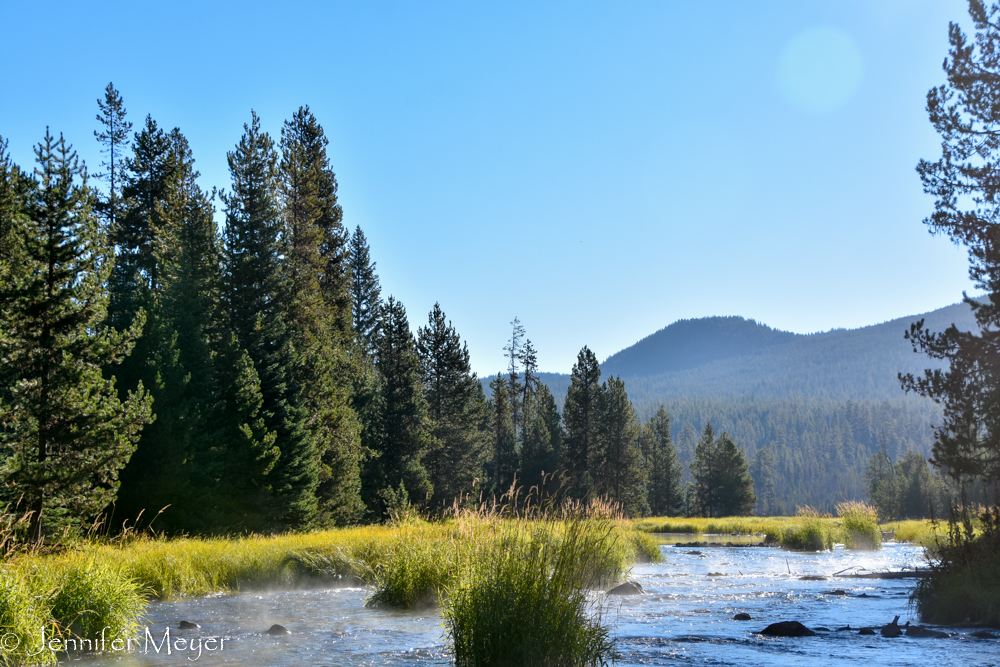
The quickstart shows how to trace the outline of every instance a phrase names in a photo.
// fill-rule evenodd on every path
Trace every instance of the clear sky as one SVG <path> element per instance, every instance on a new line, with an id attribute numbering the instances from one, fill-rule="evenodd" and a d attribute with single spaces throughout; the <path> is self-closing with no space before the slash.
<path id="1" fill-rule="evenodd" d="M 862 0 L 759 2 L 315 2 L 0 2 L 0 130 L 18 164 L 32 166 L 32 147 L 49 127 L 64 134 L 97 172 L 96 100 L 113 80 L 136 127 L 148 112 L 162 126 L 180 128 L 190 141 L 204 186 L 229 187 L 226 159 L 254 108 L 273 136 L 299 105 L 308 104 L 326 130 L 347 226 L 361 225 L 369 239 L 384 291 L 403 301 L 415 330 L 437 300 L 470 346 L 474 368 L 483 375 L 501 369 L 510 320 L 518 316 L 538 350 L 541 370 L 567 373 L 584 343 L 602 359 L 680 318 L 737 314 L 797 333 L 857 327 L 954 303 L 969 289 L 965 253 L 921 224 L 932 207 L 913 168 L 919 159 L 939 156 L 939 142 L 924 113 L 926 91 L 942 82 L 949 19 L 970 28 L 965 3 L 957 0 Z"/>

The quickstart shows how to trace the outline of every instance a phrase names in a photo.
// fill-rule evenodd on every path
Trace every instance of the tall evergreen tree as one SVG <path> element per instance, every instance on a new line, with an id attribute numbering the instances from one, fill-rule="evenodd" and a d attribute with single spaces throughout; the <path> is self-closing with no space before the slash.
<path id="1" fill-rule="evenodd" d="M 749 465 L 744 453 L 726 432 L 716 439 L 711 425 L 707 424 L 702 439 L 698 444 L 691 472 L 695 480 L 696 508 L 701 516 L 712 517 L 749 515 L 756 504 L 756 497 L 753 492 L 754 481 L 749 472 Z"/>
<path id="2" fill-rule="evenodd" d="M 514 482 L 519 466 L 519 458 L 517 450 L 517 440 L 511 415 L 510 391 L 508 381 L 502 374 L 498 374 L 490 383 L 491 397 L 488 404 L 490 412 L 490 436 L 491 458 L 489 471 L 490 475 L 490 488 L 495 498 L 508 492 Z"/>
<path id="3" fill-rule="evenodd" d="M 279 188 L 283 215 L 282 239 L 285 251 L 283 266 L 287 289 L 286 317 L 299 360 L 290 379 L 309 417 L 306 427 L 317 448 L 320 466 L 314 469 L 320 477 L 318 489 L 320 522 L 355 520 L 363 508 L 360 497 L 360 425 L 350 403 L 351 371 L 347 348 L 351 343 L 350 273 L 346 234 L 341 223 L 342 212 L 337 200 L 337 184 L 326 153 L 327 140 L 322 128 L 307 107 L 300 107 L 282 129 Z"/>
<path id="4" fill-rule="evenodd" d="M 670 429 L 670 418 L 662 404 L 657 411 L 643 427 L 640 437 L 640 441 L 649 475 L 648 492 L 650 511 L 653 516 L 674 516 L 682 511 L 684 499 L 684 490 L 682 484 L 683 466 L 679 461 L 672 441 Z"/>
<path id="5" fill-rule="evenodd" d="M 518 478 L 529 487 L 543 484 L 543 472 L 546 478 L 544 486 L 539 491 L 548 494 L 555 490 L 559 483 L 556 475 L 558 471 L 562 444 L 562 432 L 559 414 L 550 390 L 545 384 L 539 384 L 536 390 L 525 405 L 525 419 L 521 445 L 521 471 Z"/>
<path id="6" fill-rule="evenodd" d="M 99 199 L 95 208 L 105 219 L 110 230 L 116 229 L 119 221 L 122 202 L 122 191 L 126 173 L 126 158 L 128 137 L 133 124 L 127 120 L 127 115 L 121 95 L 110 82 L 105 89 L 104 100 L 97 99 L 99 112 L 95 118 L 102 124 L 102 129 L 94 132 L 95 137 L 101 145 L 101 152 L 105 159 L 100 165 L 104 171 L 98 176 L 108 184 L 107 196 Z"/>
<path id="7" fill-rule="evenodd" d="M 503 349 L 508 360 L 507 381 L 508 399 L 510 403 L 511 417 L 515 435 L 519 435 L 522 416 L 522 403 L 525 386 L 521 378 L 520 372 L 523 359 L 523 341 L 525 334 L 525 330 L 516 316 L 511 323 L 512 329 L 511 338 Z"/>
<path id="8" fill-rule="evenodd" d="M 292 339 L 282 308 L 288 297 L 281 273 L 281 220 L 277 190 L 277 157 L 271 137 L 261 130 L 259 118 L 252 111 L 252 118 L 235 150 L 227 155 L 232 179 L 232 191 L 222 196 L 226 206 L 225 259 L 223 301 L 228 311 L 230 325 L 240 346 L 246 350 L 259 377 L 262 401 L 261 412 L 266 430 L 276 433 L 275 446 L 265 451 L 235 452 L 243 468 L 252 473 L 243 479 L 250 499 L 246 508 L 247 523 L 255 518 L 267 528 L 306 526 L 315 519 L 318 509 L 316 490 L 319 480 L 319 467 L 316 446 L 306 426 L 308 415 L 291 383 L 296 357 Z"/>
<path id="9" fill-rule="evenodd" d="M 111 266 L 112 252 L 92 212 L 93 195 L 86 185 L 86 173 L 71 148 L 48 134 L 35 150 L 38 166 L 25 211 L 24 237 L 25 271 L 19 271 L 12 282 L 0 285 L 0 357 L 7 368 L 1 374 L 16 377 L 14 386 L 4 388 L 0 411 L 0 438 L 5 456 L 2 471 L 8 492 L 24 497 L 31 512 L 30 537 L 41 540 L 45 517 L 69 516 L 74 523 L 95 516 L 112 500 L 118 485 L 118 473 L 132 453 L 139 431 L 151 420 L 150 399 L 141 386 L 123 402 L 116 395 L 114 379 L 104 379 L 101 367 L 127 356 L 144 320 L 141 311 L 128 330 L 121 333 L 103 327 L 107 302 L 103 287 Z"/>
<path id="10" fill-rule="evenodd" d="M 358 342 L 364 352 L 369 355 L 374 354 L 377 329 L 380 318 L 381 303 L 379 278 L 375 272 L 376 263 L 370 260 L 370 248 L 360 226 L 357 226 L 351 238 L 349 259 L 351 274 L 352 311 L 354 329 L 358 338 Z"/>
<path id="11" fill-rule="evenodd" d="M 695 446 L 694 458 L 689 468 L 694 481 L 693 490 L 695 500 L 693 509 L 700 516 L 707 517 L 714 516 L 714 512 L 718 505 L 718 490 L 716 483 L 718 476 L 717 470 L 716 441 L 714 430 L 711 423 L 707 423 L 702 436 Z"/>
<path id="12" fill-rule="evenodd" d="M 647 496 L 647 473 L 639 446 L 640 429 L 623 381 L 617 377 L 609 377 L 604 384 L 598 403 L 599 416 L 598 436 L 590 454 L 590 466 L 594 480 L 596 493 L 607 497 L 620 504 L 627 516 L 647 515 L 649 511 Z"/>
<path id="13" fill-rule="evenodd" d="M 590 491 L 593 483 L 588 467 L 595 447 L 600 422 L 599 415 L 599 402 L 602 389 L 600 382 L 600 368 L 594 353 L 585 346 L 580 352 L 571 373 L 571 381 L 564 404 L 563 421 L 566 433 L 562 466 L 569 476 L 573 495 L 581 497 Z"/>
<path id="14" fill-rule="evenodd" d="M 377 342 L 377 368 L 381 379 L 375 408 L 377 433 L 373 446 L 376 456 L 367 463 L 362 486 L 368 508 L 378 517 L 384 517 L 389 492 L 402 487 L 417 507 L 423 507 L 434 490 L 424 460 L 432 443 L 428 433 L 427 405 L 421 383 L 421 364 L 403 305 L 390 296 L 384 309 Z"/>
<path id="15" fill-rule="evenodd" d="M 778 505 L 776 489 L 777 480 L 774 455 L 769 447 L 764 447 L 757 450 L 751 470 L 757 493 L 757 506 L 756 513 L 761 516 L 781 515 L 781 511 Z"/>
<path id="16" fill-rule="evenodd" d="M 6 284 L 12 281 L 15 268 L 21 261 L 24 232 L 20 229 L 28 191 L 29 179 L 11 159 L 8 150 L 8 142 L 0 135 L 0 284 Z"/>
<path id="17" fill-rule="evenodd" d="M 754 481 L 749 472 L 749 465 L 745 454 L 726 432 L 720 436 L 715 448 L 717 478 L 715 482 L 717 490 L 717 505 L 714 509 L 714 516 L 749 516 L 756 505 L 756 497 L 754 493 Z"/>
<path id="18" fill-rule="evenodd" d="M 475 478 L 482 472 L 486 452 L 484 436 L 480 429 L 486 410 L 485 398 L 476 375 L 472 370 L 467 345 L 463 345 L 452 323 L 447 321 L 439 304 L 435 303 L 428 319 L 428 325 L 418 330 L 417 350 L 421 361 L 421 377 L 427 402 L 431 437 L 435 443 L 424 461 L 434 490 L 431 506 L 436 508 L 449 504 L 462 494 L 472 492 Z"/>

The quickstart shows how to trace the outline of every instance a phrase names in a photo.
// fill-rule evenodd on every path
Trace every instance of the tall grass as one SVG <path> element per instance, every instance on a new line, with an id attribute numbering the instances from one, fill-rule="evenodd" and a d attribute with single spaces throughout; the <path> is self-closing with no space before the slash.
<path id="1" fill-rule="evenodd" d="M 532 520 L 520 518 L 487 521 L 476 530 L 456 583 L 448 589 L 444 616 L 458 666 L 530 665 L 602 665 L 613 659 L 614 641 L 599 609 L 593 614 L 587 596 L 587 588 L 617 580 L 624 574 L 622 554 L 635 552 L 617 517 L 591 508 L 588 512 L 575 508 L 569 514 L 555 518 L 547 514 Z"/>
<path id="2" fill-rule="evenodd" d="M 878 523 L 878 515 L 875 507 L 867 504 L 855 501 L 846 501 L 835 506 L 842 523 L 844 543 L 847 548 L 868 551 L 873 551 L 881 549 L 881 533 Z"/>
<path id="3" fill-rule="evenodd" d="M 30 586 L 19 572 L 0 568 L 0 642 L 0 665 L 38 665 L 54 663 L 57 659 L 54 653 L 42 650 L 42 629 L 45 628 L 47 636 L 53 636 L 55 628 L 49 616 L 44 595 L 35 595 Z"/>

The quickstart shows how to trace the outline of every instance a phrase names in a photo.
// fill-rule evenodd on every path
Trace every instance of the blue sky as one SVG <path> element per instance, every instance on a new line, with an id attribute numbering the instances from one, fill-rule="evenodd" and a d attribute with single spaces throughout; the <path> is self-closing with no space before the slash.
<path id="1" fill-rule="evenodd" d="M 871 0 L 824 2 L 506 2 L 502 3 L 316 2 L 27 3 L 1 0 L 0 130 L 17 162 L 26 167 L 46 125 L 66 136 L 96 172 L 96 99 L 110 80 L 122 92 L 131 120 L 138 126 L 148 112 L 161 126 L 178 127 L 189 138 L 204 186 L 229 187 L 226 159 L 254 108 L 273 136 L 299 105 L 308 104 L 326 130 L 347 226 L 365 229 L 385 293 L 404 302 L 415 330 L 437 300 L 469 345 L 475 369 L 485 375 L 501 368 L 510 319 L 518 316 L 538 350 L 541 370 L 567 373 L 584 343 L 603 358 L 680 318 L 737 314 L 797 333 L 857 327 L 951 304 L 970 288 L 965 251 L 928 233 L 921 221 L 932 209 L 914 170 L 917 160 L 939 155 L 939 142 L 924 112 L 926 91 L 942 82 L 949 19 L 969 27 L 965 3 L 954 0 Z"/>

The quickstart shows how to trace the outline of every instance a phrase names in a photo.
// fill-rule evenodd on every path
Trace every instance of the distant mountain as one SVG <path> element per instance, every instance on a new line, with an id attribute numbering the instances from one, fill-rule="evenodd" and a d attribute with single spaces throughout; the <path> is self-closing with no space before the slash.
<path id="1" fill-rule="evenodd" d="M 792 399 L 883 400 L 903 397 L 896 375 L 940 366 L 925 356 L 915 354 L 903 335 L 914 321 L 922 319 L 931 330 L 942 331 L 952 324 L 965 331 L 976 328 L 971 309 L 963 302 L 932 311 L 852 330 L 839 329 L 808 335 L 776 330 L 756 321 L 738 317 L 711 317 L 678 321 L 610 356 L 601 365 L 602 377 L 616 375 L 625 379 L 628 392 L 640 413 L 646 413 L 660 403 L 681 399 L 751 397 L 755 399 Z M 569 383 L 569 374 L 543 373 L 542 378 L 561 404 Z"/>
<path id="2" fill-rule="evenodd" d="M 742 317 L 714 317 L 678 321 L 607 358 L 601 365 L 602 376 L 620 375 L 641 420 L 645 420 L 663 403 L 671 417 L 672 432 L 681 462 L 690 466 L 699 433 L 709 421 L 718 433 L 726 430 L 752 459 L 759 448 L 770 448 L 779 482 L 776 505 L 787 513 L 804 504 L 831 510 L 837 501 L 865 497 L 865 468 L 870 457 L 881 450 L 897 461 L 908 449 L 928 455 L 933 442 L 932 424 L 940 423 L 941 408 L 927 398 L 903 394 L 896 375 L 940 366 L 925 356 L 916 354 L 902 335 L 920 318 L 932 331 L 942 331 L 953 323 L 961 330 L 975 330 L 971 309 L 961 302 L 938 310 L 852 330 L 839 329 L 807 335 L 781 331 Z M 541 380 L 548 386 L 561 406 L 570 382 L 569 374 L 541 373 Z M 490 377 L 482 380 L 487 391 Z"/>

